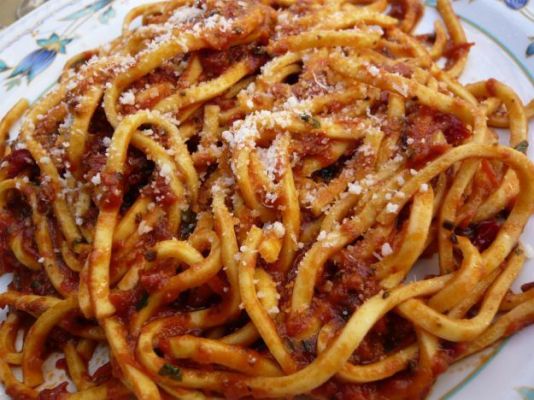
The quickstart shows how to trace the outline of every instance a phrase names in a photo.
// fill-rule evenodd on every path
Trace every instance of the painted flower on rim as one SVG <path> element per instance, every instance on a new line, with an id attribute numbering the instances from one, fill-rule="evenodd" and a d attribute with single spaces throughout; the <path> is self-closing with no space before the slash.
<path id="1" fill-rule="evenodd" d="M 513 10 L 518 10 L 524 7 L 525 7 L 528 2 L 528 0 L 505 0 L 505 4 L 510 8 L 515 9 Z"/>
<path id="2" fill-rule="evenodd" d="M 112 0 L 97 0 L 97 1 L 85 7 L 66 16 L 61 20 L 67 21 L 71 21 L 76 20 L 82 17 L 87 16 L 99 11 L 114 1 Z"/>
<path id="3" fill-rule="evenodd" d="M 517 389 L 520 394 L 524 400 L 534 400 L 534 388 L 530 387 L 522 387 L 518 389 Z"/>
<path id="4" fill-rule="evenodd" d="M 526 50 L 526 56 L 529 57 L 533 56 L 534 54 L 534 35 L 533 37 L 529 37 L 530 44 L 528 46 Z"/>
<path id="5" fill-rule="evenodd" d="M 9 76 L 6 85 L 10 88 L 19 84 L 22 77 L 26 76 L 28 81 L 31 82 L 37 75 L 48 67 L 55 59 L 58 53 L 65 54 L 66 50 L 66 45 L 72 41 L 72 38 L 62 38 L 54 32 L 48 39 L 38 39 L 36 42 L 40 48 L 33 51 L 21 60 L 13 69 L 13 70 Z"/>

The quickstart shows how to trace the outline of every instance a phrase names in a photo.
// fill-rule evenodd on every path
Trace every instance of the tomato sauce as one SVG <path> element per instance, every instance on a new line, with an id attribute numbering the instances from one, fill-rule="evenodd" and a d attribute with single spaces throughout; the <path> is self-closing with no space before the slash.
<path id="1" fill-rule="evenodd" d="M 452 41 L 448 41 L 443 53 L 443 56 L 447 58 L 446 68 L 450 68 L 456 61 L 462 57 L 467 55 L 470 49 L 475 43 L 453 43 Z"/>
<path id="2" fill-rule="evenodd" d="M 452 114 L 444 113 L 423 105 L 416 105 L 408 109 L 405 128 L 405 144 L 409 152 L 409 163 L 411 167 L 419 167 L 432 160 L 445 152 L 452 146 L 458 146 L 471 136 L 471 132 L 462 121 Z M 435 135 L 440 131 L 446 139 L 446 143 L 438 140 Z"/>
<path id="3" fill-rule="evenodd" d="M 64 382 L 51 389 L 46 389 L 41 391 L 38 398 L 40 400 L 66 400 L 68 395 L 67 387 L 69 383 Z"/>

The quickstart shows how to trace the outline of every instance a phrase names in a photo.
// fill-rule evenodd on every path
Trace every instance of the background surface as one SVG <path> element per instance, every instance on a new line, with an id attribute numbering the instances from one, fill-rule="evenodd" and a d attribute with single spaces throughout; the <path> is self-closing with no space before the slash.
<path id="1" fill-rule="evenodd" d="M 109 41 L 120 33 L 120 24 L 126 12 L 134 6 L 155 0 L 0 0 L 0 29 L 18 19 L 18 21 L 0 33 L 0 116 L 23 96 L 33 102 L 55 83 L 65 61 L 71 56 Z M 468 40 L 474 43 L 466 70 L 462 77 L 464 83 L 492 77 L 504 81 L 517 91 L 524 102 L 534 98 L 534 0 L 453 0 L 454 11 L 462 18 Z M 430 396 L 429 400 L 534 400 L 534 324 L 513 337 L 490 348 L 486 351 L 450 368 L 448 372 L 439 379 Z M 62 371 L 53 367 L 59 354 L 55 354 L 46 361 L 47 380 L 44 387 L 52 387 L 66 379 Z M 427 7 L 425 16 L 417 30 L 418 34 L 430 31 L 437 16 L 435 9 L 436 0 L 425 0 Z M 522 282 L 534 281 L 534 258 L 527 262 L 515 289 Z M 523 241 L 534 247 L 534 218 L 532 218 L 523 235 Z M 429 272 L 438 265 L 435 259 L 420 266 L 422 271 Z M 0 292 L 4 291 L 11 278 L 8 274 L 0 278 Z M 534 121 L 530 122 L 530 142 L 534 144 Z M 103 361 L 103 357 L 90 365 L 90 373 Z M 534 145 L 528 151 L 530 158 L 534 160 Z M 25 17 L 20 18 L 39 5 L 44 5 Z M 0 384 L 0 400 L 6 399 Z M 0 321 L 5 311 L 0 309 Z"/>

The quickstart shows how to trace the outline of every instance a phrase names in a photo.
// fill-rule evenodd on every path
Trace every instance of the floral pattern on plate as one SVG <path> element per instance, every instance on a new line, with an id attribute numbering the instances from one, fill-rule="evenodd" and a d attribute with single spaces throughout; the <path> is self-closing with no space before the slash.
<path id="1" fill-rule="evenodd" d="M 55 32 L 51 33 L 49 37 L 38 38 L 34 41 L 38 47 L 30 52 L 17 63 L 14 67 L 10 67 L 6 61 L 0 59 L 0 73 L 11 71 L 7 76 L 3 78 L 6 90 L 11 91 L 14 87 L 24 84 L 28 85 L 38 75 L 49 67 L 55 60 L 58 54 L 66 54 L 66 46 L 76 38 L 72 35 L 79 26 L 89 19 L 96 15 L 100 23 L 107 24 L 116 14 L 112 4 L 116 0 L 98 0 L 64 16 L 59 19 L 65 26 L 63 32 L 59 34 Z"/>
<path id="2" fill-rule="evenodd" d="M 56 81 L 62 66 L 68 57 L 108 41 L 120 31 L 120 21 L 127 11 L 133 7 L 151 0 L 56 0 L 48 1 L 7 29 L 0 43 L 0 92 L 3 96 L 2 113 L 21 97 L 29 97 L 32 101 Z M 527 87 L 526 92 L 534 93 L 534 0 L 454 0 L 455 11 L 467 22 L 464 26 L 480 32 L 490 39 L 514 60 L 514 72 L 529 78 L 531 85 L 528 89 L 528 80 L 516 81 L 525 83 L 516 87 Z M 469 368 L 470 376 L 466 376 L 466 369 L 458 374 L 463 376 L 455 381 L 444 377 L 446 389 L 439 393 L 435 390 L 430 399 L 442 399 L 442 393 L 449 393 L 446 398 L 453 400 L 476 398 L 471 393 L 482 391 L 493 393 L 491 385 L 505 384 L 508 398 L 519 400 L 534 400 L 533 376 L 534 364 L 527 363 L 529 376 L 522 375 L 519 382 L 502 382 L 498 379 L 485 378 L 496 374 L 487 371 L 500 365 L 504 357 L 510 357 L 511 365 L 516 365 L 516 358 L 525 353 L 525 358 L 534 359 L 534 351 L 528 331 L 492 350 L 493 357 L 484 358 L 484 363 Z M 426 0 L 427 5 L 435 6 L 437 0 Z M 523 345 L 514 350 L 516 343 L 522 340 Z M 101 33 L 92 31 L 102 26 Z M 490 400 L 503 397 L 484 397 Z M 534 235 L 531 229 L 527 234 Z M 481 365 L 487 366 L 483 371 Z"/>

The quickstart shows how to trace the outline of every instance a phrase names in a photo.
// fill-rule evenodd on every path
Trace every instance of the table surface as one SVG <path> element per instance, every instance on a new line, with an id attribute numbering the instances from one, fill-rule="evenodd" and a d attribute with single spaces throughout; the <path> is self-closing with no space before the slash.
<path id="1" fill-rule="evenodd" d="M 2 4 L 0 14 L 0 29 L 4 28 L 32 10 L 50 0 L 0 0 Z"/>

